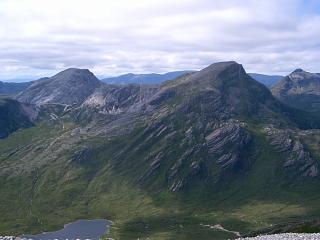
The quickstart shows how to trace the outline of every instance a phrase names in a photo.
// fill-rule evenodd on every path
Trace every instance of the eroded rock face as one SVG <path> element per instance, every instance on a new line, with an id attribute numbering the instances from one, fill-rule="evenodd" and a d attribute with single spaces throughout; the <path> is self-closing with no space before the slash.
<path id="1" fill-rule="evenodd" d="M 150 178 L 161 165 L 161 161 L 163 160 L 163 155 L 165 155 L 161 152 L 160 152 L 155 156 L 150 156 L 148 157 L 150 158 L 146 160 L 148 161 L 149 159 L 152 160 L 152 161 L 149 165 L 148 170 L 139 178 L 139 182 L 143 182 L 148 180 L 148 178 Z"/>
<path id="2" fill-rule="evenodd" d="M 217 158 L 217 163 L 223 168 L 232 168 L 240 164 L 245 159 L 242 159 L 242 153 L 245 149 L 250 140 L 251 139 L 249 135 L 238 123 L 234 123 L 230 122 L 230 123 L 223 124 L 217 128 L 215 130 L 205 137 L 206 141 L 206 144 L 208 148 L 208 152 Z"/>
<path id="3" fill-rule="evenodd" d="M 83 102 L 82 106 L 83 108 L 87 107 L 96 108 L 98 109 L 100 113 L 113 115 L 125 112 L 143 112 L 145 109 L 145 105 L 148 100 L 158 91 L 159 87 L 152 85 L 145 85 L 132 84 L 128 85 L 104 85 L 99 88 Z"/>
<path id="4" fill-rule="evenodd" d="M 283 153 L 286 157 L 283 163 L 283 167 L 288 169 L 293 168 L 297 169 L 300 175 L 306 177 L 314 177 L 318 176 L 318 165 L 316 161 L 311 157 L 309 152 L 305 148 L 302 142 L 297 138 L 291 138 L 292 132 L 291 130 L 282 130 L 273 128 L 269 126 L 264 128 L 264 132 L 265 132 L 271 144 L 278 152 Z"/>

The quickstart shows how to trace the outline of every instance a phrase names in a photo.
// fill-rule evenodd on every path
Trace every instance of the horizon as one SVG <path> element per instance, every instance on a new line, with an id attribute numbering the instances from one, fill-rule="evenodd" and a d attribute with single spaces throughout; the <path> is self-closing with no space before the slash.
<path id="1" fill-rule="evenodd" d="M 118 75 L 114 75 L 106 76 L 97 75 L 92 71 L 90 69 L 84 68 L 86 69 L 93 73 L 99 80 L 101 80 L 109 78 L 114 78 L 129 74 L 139 75 L 143 75 L 154 74 L 163 75 L 167 73 L 178 72 L 190 71 L 190 72 L 194 71 L 194 72 L 202 70 L 203 69 L 191 70 L 175 70 L 167 72 L 160 72 L 162 73 L 152 72 L 134 73 L 132 72 L 122 73 Z M 36 81 L 42 78 L 46 78 L 46 77 L 50 78 L 63 71 L 68 69 L 70 68 L 66 68 L 59 71 L 57 72 L 52 75 L 45 76 L 41 76 L 36 78 L 28 77 L 22 78 L 24 77 L 19 78 L 5 79 L 0 79 L 0 82 L 13 83 L 21 83 L 25 82 Z M 283 76 L 283 77 L 288 75 L 296 69 L 294 69 L 290 72 L 284 75 L 278 74 L 272 74 L 253 72 L 248 72 L 245 67 L 243 68 L 246 70 L 247 74 L 257 74 L 269 76 Z M 305 70 L 303 71 L 307 71 L 303 68 L 299 68 Z M 80 68 L 75 68 L 78 69 L 82 69 Z M 228 61 L 224 61 L 222 62 L 226 62 Z M 217 63 L 219 62 L 214 62 Z"/>
<path id="2" fill-rule="evenodd" d="M 77 0 L 48 2 L 39 0 L 27 0 L 22 2 L 17 0 L 1 0 L 0 5 L 0 62 L 2 66 L 0 73 L 0 80 L 37 79 L 53 75 L 67 68 L 88 68 L 98 76 L 109 77 L 132 73 L 138 74 L 161 73 L 191 69 L 199 70 L 213 63 L 231 59 L 243 64 L 247 72 L 271 75 L 285 75 L 298 68 L 306 69 L 311 72 L 319 72 L 320 66 L 318 59 L 320 52 L 320 43 L 317 35 L 320 30 L 320 2 L 313 0 L 271 0 L 267 2 L 252 0 L 232 0 L 227 2 L 220 0 L 214 1 L 178 0 L 174 2 L 156 0 L 152 1 L 142 0 L 137 1 L 121 0 L 114 2 L 98 0 L 91 1 Z"/>

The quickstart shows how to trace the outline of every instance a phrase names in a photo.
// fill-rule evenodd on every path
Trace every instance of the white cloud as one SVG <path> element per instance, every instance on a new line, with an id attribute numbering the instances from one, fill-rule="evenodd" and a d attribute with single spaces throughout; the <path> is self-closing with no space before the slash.
<path id="1" fill-rule="evenodd" d="M 49 75 L 68 67 L 88 68 L 100 75 L 114 75 L 127 72 L 160 72 L 187 69 L 199 69 L 216 61 L 235 60 L 243 64 L 247 70 L 265 73 L 287 73 L 297 67 L 302 67 L 312 71 L 320 72 L 320 63 L 317 59 L 320 53 L 320 41 L 318 35 L 320 31 L 320 17 L 313 9 L 315 1 L 297 0 L 270 0 L 266 1 L 256 0 L 152 0 L 93 0 L 89 1 L 79 0 L 0 0 L 0 79 L 34 75 Z"/>

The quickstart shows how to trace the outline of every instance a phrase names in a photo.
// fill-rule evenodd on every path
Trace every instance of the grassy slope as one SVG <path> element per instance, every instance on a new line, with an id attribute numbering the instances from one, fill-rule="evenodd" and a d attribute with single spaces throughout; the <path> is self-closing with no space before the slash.
<path id="1" fill-rule="evenodd" d="M 233 181 L 212 189 L 196 183 L 196 187 L 181 194 L 174 194 L 156 185 L 148 188 L 141 187 L 134 181 L 143 163 L 139 163 L 141 156 L 135 155 L 128 156 L 132 165 L 124 167 L 117 159 L 112 157 L 115 153 L 134 142 L 139 135 L 135 132 L 132 136 L 109 140 L 98 138 L 85 140 L 85 145 L 95 146 L 93 161 L 82 163 L 68 163 L 72 154 L 78 148 L 77 143 L 40 168 L 34 168 L 28 173 L 16 176 L 13 168 L 12 172 L 0 180 L 0 232 L 4 234 L 31 233 L 51 230 L 60 228 L 63 224 L 79 218 L 106 218 L 115 222 L 109 235 L 117 239 L 145 239 L 149 237 L 153 239 L 226 239 L 235 235 L 218 231 L 199 225 L 202 224 L 222 224 L 225 228 L 246 233 L 272 224 L 314 217 L 320 213 L 320 207 L 316 199 L 320 197 L 314 190 L 319 188 L 319 184 L 315 182 L 302 182 L 298 185 L 294 186 L 286 184 L 279 173 L 278 163 L 281 156 L 273 152 L 258 131 L 254 130 L 256 137 L 253 155 L 258 156 L 250 171 L 243 175 L 235 176 Z M 22 157 L 29 149 L 30 143 L 39 145 L 40 150 L 33 150 L 35 154 L 57 137 L 75 127 L 71 125 L 67 128 L 62 130 L 60 126 L 49 127 L 45 125 L 40 125 L 35 127 L 19 131 L 4 140 L 0 140 L 0 166 L 7 166 L 14 162 L 24 161 Z M 19 150 L 10 156 L 18 147 Z"/>

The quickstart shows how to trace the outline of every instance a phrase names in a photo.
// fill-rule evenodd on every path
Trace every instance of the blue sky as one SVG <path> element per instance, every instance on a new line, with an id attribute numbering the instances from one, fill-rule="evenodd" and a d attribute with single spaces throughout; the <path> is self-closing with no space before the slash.
<path id="1" fill-rule="evenodd" d="M 312 12 L 317 13 L 315 14 L 320 14 L 320 1 L 318 0 L 303 0 L 302 5 L 303 5 L 302 7 L 307 5 L 311 11 Z"/>
<path id="2" fill-rule="evenodd" d="M 320 0 L 174 0 L 119 0 L 115 1 L 107 0 L 58 0 L 54 1 L 44 0 L 0 0 L 0 80 L 21 78 L 36 79 L 45 76 L 50 76 L 68 67 L 88 68 L 98 76 L 111 76 L 131 72 L 137 73 L 162 72 L 190 69 L 200 69 L 214 62 L 234 60 L 244 65 L 247 71 L 271 74 L 286 74 L 297 68 L 303 68 L 309 71 L 320 72 L 320 37 Z"/>

